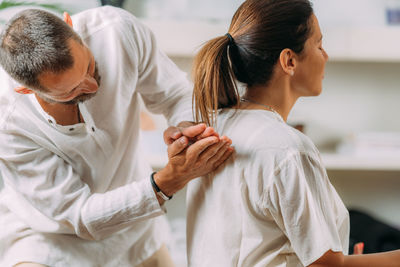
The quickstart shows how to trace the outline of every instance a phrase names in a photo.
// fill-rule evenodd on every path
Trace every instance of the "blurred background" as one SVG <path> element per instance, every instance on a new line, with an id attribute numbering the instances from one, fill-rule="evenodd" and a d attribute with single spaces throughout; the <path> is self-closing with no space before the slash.
<path id="1" fill-rule="evenodd" d="M 400 228 L 400 32 L 400 0 L 313 0 L 314 8 L 323 32 L 323 45 L 330 57 L 326 69 L 323 92 L 318 98 L 303 98 L 297 103 L 288 120 L 290 124 L 299 126 L 315 143 L 320 150 L 330 178 L 348 208 L 361 211 L 396 229 Z M 82 10 L 108 4 L 122 7 L 138 17 L 153 30 L 161 48 L 176 64 L 190 76 L 193 57 L 201 44 L 212 38 L 226 33 L 233 13 L 243 0 L 138 0 L 98 1 L 60 0 L 58 1 L 0 1 L 0 25 L 21 9 L 33 6 L 46 9 L 58 14 L 65 9 L 73 14 Z M 162 139 L 162 132 L 167 126 L 163 117 L 150 114 L 143 107 L 142 120 L 142 144 L 149 160 L 155 169 L 163 167 L 166 162 L 166 149 Z M 181 191 L 168 205 L 168 214 L 175 239 L 174 256 L 179 266 L 185 266 L 184 244 L 185 232 L 185 192 Z"/>

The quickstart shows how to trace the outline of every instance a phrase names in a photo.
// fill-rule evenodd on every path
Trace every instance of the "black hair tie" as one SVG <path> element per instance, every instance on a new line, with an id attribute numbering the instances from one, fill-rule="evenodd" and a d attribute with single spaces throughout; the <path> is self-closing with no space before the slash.
<path id="1" fill-rule="evenodd" d="M 232 36 L 230 35 L 232 34 L 226 33 L 225 36 L 227 36 L 229 40 L 229 44 L 233 44 L 234 42 L 234 40 Z"/>

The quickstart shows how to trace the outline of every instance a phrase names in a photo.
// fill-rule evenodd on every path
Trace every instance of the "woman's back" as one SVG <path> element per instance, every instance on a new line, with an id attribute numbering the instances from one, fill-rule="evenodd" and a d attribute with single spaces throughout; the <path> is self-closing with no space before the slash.
<path id="1" fill-rule="evenodd" d="M 308 138 L 285 123 L 280 116 L 272 112 L 263 110 L 244 110 L 224 109 L 217 118 L 217 131 L 224 135 L 230 136 L 235 146 L 236 153 L 227 164 L 212 176 L 194 180 L 188 186 L 188 257 L 190 266 L 300 266 L 309 264 L 317 259 L 329 248 L 347 253 L 348 243 L 348 214 L 341 200 L 331 185 L 321 164 L 318 151 Z"/>
<path id="2" fill-rule="evenodd" d="M 328 56 L 322 45 L 322 32 L 309 0 L 245 0 L 234 14 L 227 33 L 208 41 L 196 55 L 193 67 L 193 100 L 196 122 L 203 122 L 212 126 L 216 125 L 219 133 L 230 137 L 237 153 L 225 166 L 214 174 L 190 183 L 188 193 L 188 256 L 189 266 L 223 267 L 227 266 L 266 266 L 275 267 L 314 266 L 339 267 L 372 266 L 399 267 L 400 250 L 376 254 L 347 256 L 349 231 L 349 215 L 335 190 L 329 181 L 317 150 L 308 138 L 284 123 L 299 97 L 318 96 L 322 91 L 322 83 Z"/>

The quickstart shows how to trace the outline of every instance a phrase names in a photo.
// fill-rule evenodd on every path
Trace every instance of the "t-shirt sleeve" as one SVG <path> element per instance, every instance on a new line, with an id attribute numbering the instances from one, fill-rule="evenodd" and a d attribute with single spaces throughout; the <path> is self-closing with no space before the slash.
<path id="1" fill-rule="evenodd" d="M 304 266 L 308 266 L 319 258 L 326 252 L 330 250 L 337 252 L 343 251 L 340 235 L 340 231 L 337 220 L 341 220 L 335 214 L 334 198 L 335 192 L 329 181 L 325 171 L 317 158 L 307 154 L 298 153 L 290 156 L 279 165 L 276 169 L 271 180 L 271 183 L 265 191 L 260 204 L 265 212 L 271 214 L 278 226 L 288 238 L 292 248 Z"/>

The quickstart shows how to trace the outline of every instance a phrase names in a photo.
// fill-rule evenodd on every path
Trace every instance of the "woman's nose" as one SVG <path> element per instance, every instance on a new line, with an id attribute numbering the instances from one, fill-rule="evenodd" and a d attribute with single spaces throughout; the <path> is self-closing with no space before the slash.
<path id="1" fill-rule="evenodd" d="M 329 56 L 324 48 L 323 50 L 326 61 L 328 61 L 329 57 Z"/>

